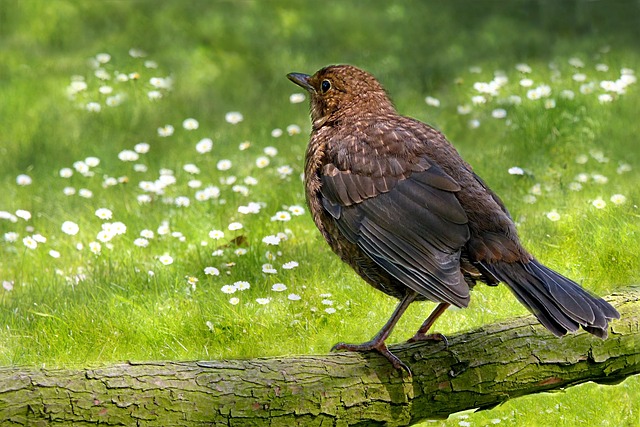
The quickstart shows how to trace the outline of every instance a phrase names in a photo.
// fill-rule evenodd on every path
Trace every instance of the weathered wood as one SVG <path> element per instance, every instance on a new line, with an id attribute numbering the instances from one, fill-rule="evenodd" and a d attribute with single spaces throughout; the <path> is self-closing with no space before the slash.
<path id="1" fill-rule="evenodd" d="M 622 319 L 612 323 L 609 339 L 603 341 L 583 332 L 556 339 L 530 316 L 492 325 L 450 338 L 448 348 L 441 343 L 424 343 L 395 346 L 392 350 L 410 365 L 414 375 L 409 377 L 394 370 L 383 357 L 350 353 L 244 360 L 184 362 L 131 362 L 96 368 L 72 369 L 0 368 L 0 418 L 4 425 L 87 424 L 159 426 L 175 425 L 266 426 L 290 426 L 409 425 L 428 418 L 442 418 L 461 410 L 494 406 L 510 398 L 567 387 L 588 381 L 610 384 L 640 372 L 640 288 L 614 294 L 607 299 L 621 311 Z"/>

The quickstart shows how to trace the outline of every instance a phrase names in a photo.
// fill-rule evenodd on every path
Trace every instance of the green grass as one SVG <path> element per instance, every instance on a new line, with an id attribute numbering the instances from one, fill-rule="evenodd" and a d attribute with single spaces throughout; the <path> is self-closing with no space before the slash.
<path id="1" fill-rule="evenodd" d="M 494 2 L 325 3 L 261 2 L 164 3 L 150 2 L 0 2 L 0 212 L 27 210 L 32 218 L 0 219 L 0 356 L 0 365 L 36 365 L 57 366 L 105 363 L 121 360 L 232 358 L 326 352 L 337 340 L 362 341 L 370 338 L 387 319 L 396 302 L 368 287 L 331 253 L 315 229 L 307 212 L 284 222 L 270 220 L 278 212 L 305 202 L 300 176 L 309 127 L 307 104 L 290 104 L 289 95 L 299 91 L 283 76 L 290 71 L 311 72 L 330 63 L 352 63 L 372 71 L 386 85 L 400 112 L 430 123 L 443 131 L 475 169 L 504 200 L 518 224 L 522 242 L 544 262 L 602 295 L 640 280 L 640 189 L 637 112 L 640 108 L 637 82 L 610 103 L 599 103 L 600 80 L 618 80 L 622 68 L 639 70 L 637 3 L 619 2 L 605 7 L 597 2 L 548 3 L 516 1 L 498 8 Z M 618 386 L 583 385 L 560 393 L 521 398 L 481 413 L 455 415 L 441 425 L 638 425 L 640 383 L 633 377 Z M 468 310 L 450 310 L 437 323 L 438 330 L 449 334 L 527 312 L 504 288 L 477 287 Z M 99 255 L 89 250 L 104 222 L 93 213 L 107 207 L 127 231 L 102 244 Z M 509 81 L 466 115 L 457 111 L 478 94 L 473 83 L 491 81 L 500 69 Z M 402 341 L 413 333 L 432 307 L 425 303 L 412 306 L 389 341 Z M 177 181 L 147 203 L 139 204 L 140 182 L 158 180 L 161 169 L 171 169 Z M 172 77 L 174 86 L 158 100 L 148 100 L 152 77 Z M 88 60 L 103 51 L 112 57 L 103 67 L 113 78 L 100 82 Z M 134 162 L 122 162 L 117 155 L 143 141 L 151 147 Z M 66 89 L 75 75 L 82 76 L 89 87 L 70 100 Z M 87 177 L 76 171 L 74 163 L 92 156 L 100 160 Z M 551 96 L 538 100 L 527 99 L 527 90 L 542 84 L 550 85 Z M 201 202 L 195 193 L 210 185 L 219 187 L 220 197 Z M 238 281 L 249 281 L 251 288 L 228 296 L 220 288 Z M 278 149 L 266 168 L 255 165 L 267 146 Z M 22 239 L 39 233 L 47 239 L 35 249 L 26 248 Z M 262 203 L 258 214 L 240 214 L 237 208 L 250 202 Z M 64 195 L 65 186 L 92 191 L 92 198 Z M 145 228 L 155 233 L 145 248 L 133 243 Z M 212 152 L 199 153 L 194 146 L 203 138 L 212 138 Z M 245 120 L 235 125 L 225 122 L 226 112 L 241 111 Z M 71 237 L 60 229 L 65 220 L 77 223 L 80 231 Z M 276 246 L 266 245 L 262 238 L 282 233 L 288 237 Z M 119 106 L 108 107 L 105 98 L 120 92 L 125 98 Z M 136 80 L 116 82 L 116 72 L 140 74 Z M 156 130 L 170 123 L 176 130 L 170 137 L 160 137 Z M 83 107 L 90 101 L 101 102 L 101 112 L 92 114 Z M 200 127 L 189 131 L 181 125 L 186 118 L 196 118 Z M 133 58 L 127 53 L 133 47 L 149 52 L 146 58 Z M 211 229 L 224 230 L 225 238 L 216 241 L 208 236 Z M 20 173 L 32 177 L 32 185 L 16 185 Z M 578 174 L 588 174 L 579 191 L 572 190 Z M 581 94 L 580 84 L 594 82 L 593 94 Z M 184 195 L 191 201 L 189 207 L 177 207 L 174 200 Z M 517 63 L 527 63 L 533 71 L 526 75 L 515 69 Z M 440 108 L 424 104 L 426 95 L 440 99 Z M 216 168 L 220 159 L 232 160 L 229 171 Z M 101 83 L 114 88 L 112 95 L 98 94 Z M 193 176 L 182 168 L 195 163 L 201 172 Z M 62 167 L 75 170 L 70 179 L 59 176 Z M 507 173 L 514 165 L 525 169 L 524 176 Z M 627 199 L 618 206 L 609 199 L 618 193 Z M 288 165 L 293 173 L 283 178 L 277 168 Z M 272 263 L 278 273 L 263 273 L 264 263 Z M 497 107 L 506 110 L 506 118 L 491 117 Z M 559 96 L 566 88 L 576 95 L 570 101 Z M 585 67 L 571 66 L 569 58 L 581 58 Z M 174 259 L 169 266 L 158 261 L 166 253 Z M 535 82 L 529 89 L 519 83 L 525 76 Z M 289 136 L 286 129 L 292 123 L 302 130 Z M 206 275 L 205 267 L 217 267 L 219 276 Z M 169 224 L 170 234 L 157 233 L 164 221 Z M 575 82 L 574 73 L 585 73 L 587 82 Z M 229 223 L 241 222 L 244 228 L 230 232 Z M 274 283 L 286 284 L 285 292 L 272 291 Z M 596 183 L 593 173 L 607 177 L 607 183 Z M 560 214 L 557 222 L 546 217 L 551 210 Z M 296 269 L 281 268 L 288 261 L 298 262 Z M 202 182 L 200 189 L 188 186 L 193 178 Z M 600 210 L 592 202 L 600 198 L 607 204 Z M 158 68 L 145 68 L 145 60 L 156 61 Z M 281 137 L 271 136 L 274 128 L 285 130 Z M 555 108 L 544 108 L 547 99 L 555 100 Z M 596 64 L 607 64 L 608 71 L 596 71 Z M 146 165 L 146 171 L 134 171 L 134 164 Z M 514 104 L 511 95 L 519 95 L 522 103 Z M 4 237 L 17 232 L 16 242 Z M 113 177 L 118 184 L 104 186 Z"/>

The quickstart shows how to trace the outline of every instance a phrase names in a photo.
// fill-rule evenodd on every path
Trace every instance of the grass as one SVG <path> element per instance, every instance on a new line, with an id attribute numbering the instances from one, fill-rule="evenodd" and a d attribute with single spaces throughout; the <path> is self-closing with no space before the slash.
<path id="1" fill-rule="evenodd" d="M 636 6 L 608 5 L 605 14 L 597 2 L 567 2 L 560 5 L 518 1 L 497 10 L 492 2 L 421 2 L 367 5 L 339 1 L 319 7 L 288 2 L 197 3 L 115 2 L 92 3 L 27 1 L 16 4 L 0 1 L 0 209 L 8 219 L 0 219 L 0 364 L 58 366 L 102 363 L 130 359 L 213 359 L 324 352 L 337 340 L 362 341 L 370 338 L 386 320 L 395 302 L 364 285 L 322 242 L 307 213 L 283 221 L 271 220 L 278 213 L 305 204 L 300 177 L 309 126 L 306 103 L 292 104 L 288 96 L 299 91 L 283 76 L 290 71 L 310 72 L 329 63 L 350 62 L 374 72 L 389 90 L 400 112 L 438 126 L 505 202 L 517 222 L 523 243 L 540 259 L 601 295 L 639 281 L 639 153 L 636 112 L 640 110 L 637 83 L 605 104 L 599 100 L 601 80 L 618 80 L 622 69 L 638 70 Z M 636 425 L 640 385 L 633 377 L 618 386 L 582 385 L 560 394 L 531 396 L 506 403 L 490 411 L 454 415 L 442 425 Z M 452 333 L 526 312 L 504 288 L 478 287 L 468 310 L 449 310 L 437 324 L 440 332 Z M 412 306 L 389 341 L 401 341 L 413 333 L 431 307 L 424 304 Z M 501 69 L 508 81 L 482 104 L 473 105 L 474 82 L 491 82 Z M 139 183 L 158 181 L 164 168 L 176 178 L 159 193 L 142 191 Z M 97 238 L 105 222 L 122 222 L 127 231 L 104 242 Z M 151 147 L 134 162 L 121 161 L 118 155 L 144 141 Z M 112 77 L 100 81 L 89 59 L 104 51 L 111 59 L 100 66 Z M 67 92 L 73 76 L 82 76 L 88 87 L 70 99 Z M 552 94 L 537 100 L 528 99 L 526 91 L 547 84 Z M 216 185 L 220 196 L 199 202 L 196 192 Z M 221 287 L 246 280 L 251 288 L 226 295 Z M 173 79 L 172 89 L 158 89 L 149 82 L 154 77 Z M 22 239 L 39 234 L 47 240 L 30 250 Z M 213 141 L 212 151 L 200 154 L 195 145 L 205 137 Z M 78 224 L 79 232 L 71 236 L 60 229 L 66 220 Z M 145 248 L 135 243 L 144 229 L 154 231 Z M 259 202 L 260 213 L 242 214 L 237 208 Z M 235 110 L 243 115 L 241 123 L 229 124 L 224 115 Z M 116 73 L 137 73 L 139 78 L 117 83 Z M 100 207 L 109 209 L 114 217 L 105 221 L 94 214 Z M 263 243 L 263 237 L 279 235 L 284 239 L 276 246 Z M 119 106 L 106 106 L 107 96 L 124 95 Z M 175 132 L 162 138 L 157 129 L 171 123 Z M 143 59 L 130 56 L 130 47 L 149 52 Z M 197 119 L 198 129 L 184 129 L 184 119 Z M 101 112 L 86 111 L 88 101 L 101 103 Z M 75 163 L 90 157 L 100 159 L 93 167 Z M 31 177 L 31 185 L 16 184 L 21 173 Z M 439 99 L 439 108 L 425 104 L 426 95 Z M 581 84 L 594 83 L 593 93 L 580 93 Z M 211 229 L 225 232 L 222 240 L 209 237 Z M 219 160 L 231 160 L 231 169 L 219 170 Z M 514 68 L 519 62 L 531 66 L 530 74 Z M 619 193 L 627 200 L 617 206 L 610 198 Z M 113 94 L 99 94 L 101 84 L 113 87 Z M 161 91 L 162 99 L 149 100 L 151 90 Z M 64 167 L 74 171 L 69 179 L 59 176 Z M 561 90 L 572 90 L 574 99 L 561 98 Z M 524 169 L 522 176 L 507 173 L 514 166 Z M 522 77 L 534 80 L 531 88 L 521 86 Z M 267 262 L 278 271 L 274 274 L 262 271 Z M 184 170 L 189 163 L 198 166 L 198 174 Z M 228 230 L 231 222 L 241 222 L 241 230 Z M 29 212 L 28 221 L 16 216 L 18 210 Z M 189 197 L 189 207 L 178 206 L 181 197 Z M 460 105 L 470 105 L 469 114 L 459 114 Z M 570 65 L 570 58 L 580 58 L 584 66 Z M 220 275 L 205 274 L 206 267 L 215 267 Z M 80 197 L 81 188 L 93 192 L 90 198 Z M 285 291 L 271 290 L 277 282 L 286 285 Z M 174 259 L 168 266 L 160 261 L 165 254 Z M 282 268 L 290 260 L 299 263 L 294 269 Z M 139 195 L 147 194 L 152 201 L 140 204 Z M 574 80 L 577 73 L 586 74 L 584 83 Z M 594 402 L 621 402 L 611 408 Z M 557 212 L 560 220 L 550 221 L 548 213 Z M 281 137 L 271 135 L 275 128 L 284 130 Z M 606 64 L 609 70 L 597 71 L 596 64 Z M 600 199 L 607 205 L 600 209 L 593 202 Z M 151 59 L 158 68 L 144 66 Z"/>

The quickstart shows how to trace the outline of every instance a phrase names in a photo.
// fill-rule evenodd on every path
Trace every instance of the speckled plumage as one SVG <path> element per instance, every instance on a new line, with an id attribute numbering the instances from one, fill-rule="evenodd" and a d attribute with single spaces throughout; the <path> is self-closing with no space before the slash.
<path id="1" fill-rule="evenodd" d="M 402 301 L 391 320 L 372 341 L 359 346 L 342 344 L 337 347 L 352 350 L 376 349 L 389 358 L 396 367 L 408 368 L 387 351 L 384 340 L 406 307 L 414 300 L 427 299 L 441 304 L 438 315 L 448 306 L 466 307 L 469 303 L 470 289 L 477 280 L 489 284 L 506 283 L 520 301 L 553 333 L 559 336 L 582 327 L 597 336 L 606 337 L 609 319 L 620 317 L 617 311 L 606 302 L 589 294 L 578 285 L 541 264 L 521 246 L 512 220 L 503 203 L 473 171 L 441 133 L 421 122 L 398 114 L 381 85 L 370 74 L 355 67 L 342 65 L 323 68 L 312 76 L 294 73 L 287 77 L 310 92 L 312 131 L 306 155 L 305 175 L 306 197 L 314 222 L 334 252 L 372 286 Z M 435 319 L 430 318 L 414 338 L 421 340 Z"/>

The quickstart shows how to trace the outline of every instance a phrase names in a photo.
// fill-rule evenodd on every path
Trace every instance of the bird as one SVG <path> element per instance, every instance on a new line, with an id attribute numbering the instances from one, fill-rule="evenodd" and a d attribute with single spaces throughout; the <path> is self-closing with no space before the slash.
<path id="1" fill-rule="evenodd" d="M 388 349 L 385 341 L 409 305 L 416 301 L 428 300 L 438 304 L 409 342 L 446 339 L 442 334 L 428 333 L 438 317 L 450 307 L 466 308 L 470 301 L 470 291 L 477 282 L 492 285 L 505 284 L 520 302 L 552 333 L 559 337 L 581 328 L 603 340 L 607 337 L 610 320 L 620 318 L 618 311 L 607 302 L 587 291 L 575 282 L 544 265 L 526 250 L 521 243 L 513 220 L 504 203 L 473 170 L 441 132 L 422 122 L 399 114 L 384 88 L 371 73 L 351 65 L 329 65 L 312 74 L 288 73 L 287 78 L 308 92 L 310 99 L 311 133 L 305 156 L 304 179 L 306 202 L 315 224 L 332 250 L 372 287 L 400 300 L 389 320 L 371 340 L 361 344 L 338 343 L 331 349 L 361 352 L 376 351 L 388 359 L 394 368 L 411 373 L 409 367 Z"/>

